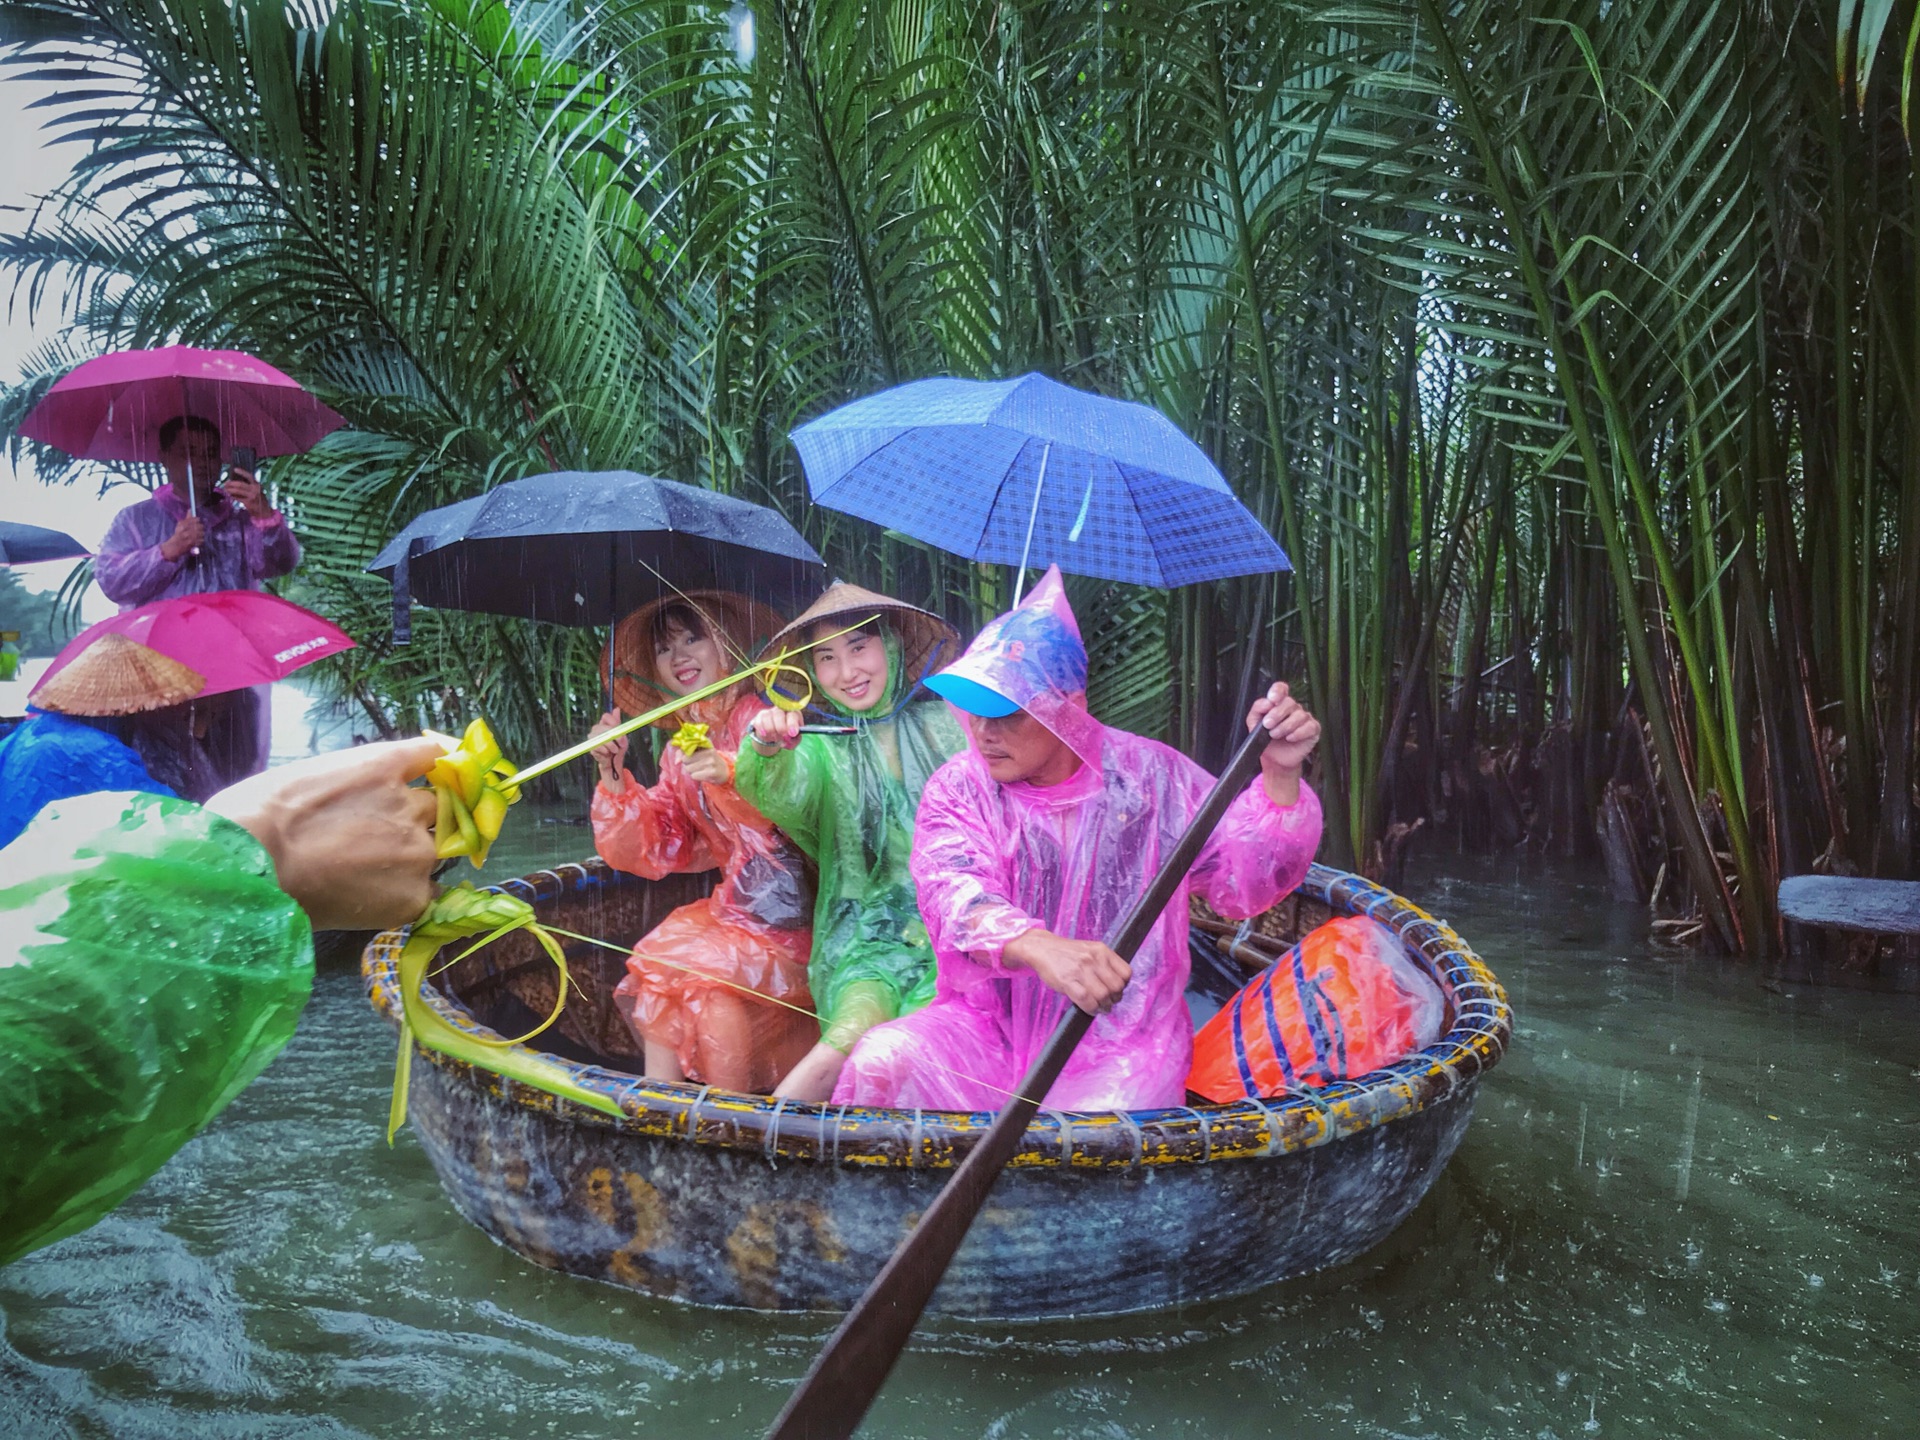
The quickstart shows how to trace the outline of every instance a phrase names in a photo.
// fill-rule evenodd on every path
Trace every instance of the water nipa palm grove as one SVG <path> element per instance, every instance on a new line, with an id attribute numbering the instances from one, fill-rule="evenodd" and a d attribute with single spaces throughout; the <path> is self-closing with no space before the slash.
<path id="1" fill-rule="evenodd" d="M 0 390 L 19 494 L 68 528 L 0 522 L 0 1084 L 0 1433 L 1023 1435 L 1901 1435 L 1920 1406 L 1920 1198 L 1920 299 L 1912 0 L 1384 0 L 947 4 L 937 0 L 3 0 L 0 83 L 52 171 L 0 198 L 15 363 Z"/>

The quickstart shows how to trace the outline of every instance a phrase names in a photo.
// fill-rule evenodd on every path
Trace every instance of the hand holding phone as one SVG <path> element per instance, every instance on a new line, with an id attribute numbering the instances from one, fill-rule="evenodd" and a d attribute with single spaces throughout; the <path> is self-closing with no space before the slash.
<path id="1" fill-rule="evenodd" d="M 230 452 L 227 478 L 222 488 L 230 500 L 239 505 L 253 517 L 263 519 L 274 513 L 253 471 L 258 458 L 253 446 L 235 445 Z"/>

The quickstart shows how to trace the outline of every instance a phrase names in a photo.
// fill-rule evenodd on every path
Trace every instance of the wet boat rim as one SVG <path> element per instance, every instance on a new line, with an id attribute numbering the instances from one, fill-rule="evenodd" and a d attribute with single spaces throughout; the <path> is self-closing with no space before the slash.
<path id="1" fill-rule="evenodd" d="M 1315 864 L 1298 891 L 1342 914 L 1366 914 L 1395 932 L 1445 990 L 1453 1021 L 1435 1043 L 1367 1076 L 1271 1099 L 1137 1111 L 1073 1112 L 1042 1110 L 1029 1127 L 1012 1166 L 1119 1169 L 1211 1164 L 1297 1152 L 1364 1132 L 1461 1095 L 1500 1060 L 1511 1037 L 1512 1014 L 1504 991 L 1490 969 L 1451 927 L 1392 891 L 1356 875 Z M 616 1103 L 617 1119 L 422 1047 L 417 1057 L 535 1111 L 559 1112 L 570 1122 L 761 1156 L 770 1162 L 814 1162 L 846 1167 L 945 1169 L 957 1165 L 993 1122 L 993 1114 L 810 1105 L 692 1084 L 657 1081 L 536 1051 L 569 1072 L 575 1083 Z M 377 936 L 363 954 L 363 973 L 375 1008 L 397 1025 L 401 1011 L 396 964 L 408 932 L 396 929 Z M 603 865 L 567 864 L 491 887 L 535 905 L 608 882 Z M 489 1040 L 503 1039 L 430 984 L 424 1000 L 453 1026 Z"/>

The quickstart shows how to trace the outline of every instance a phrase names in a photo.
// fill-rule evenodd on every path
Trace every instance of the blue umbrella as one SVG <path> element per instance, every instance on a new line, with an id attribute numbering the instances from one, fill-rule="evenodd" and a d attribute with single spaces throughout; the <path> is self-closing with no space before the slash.
<path id="1" fill-rule="evenodd" d="M 86 556 L 89 552 L 77 541 L 63 532 L 23 523 L 0 521 L 0 564 L 21 564 Z"/>
<path id="2" fill-rule="evenodd" d="M 1283 550 L 1237 498 L 1206 454 L 1166 418 L 1148 406 L 1096 396 L 1032 374 L 1002 383 L 939 378 L 912 382 L 842 406 L 792 432 L 816 503 L 893 528 L 969 559 L 1033 568 L 1056 564 L 1069 573 L 1163 587 L 1291 568 Z"/>

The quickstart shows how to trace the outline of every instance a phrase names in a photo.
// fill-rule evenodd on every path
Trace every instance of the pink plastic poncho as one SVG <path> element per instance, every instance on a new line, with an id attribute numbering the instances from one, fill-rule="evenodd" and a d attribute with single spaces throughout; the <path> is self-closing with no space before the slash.
<path id="1" fill-rule="evenodd" d="M 834 1093 L 837 1103 L 977 1111 L 1003 1106 L 1047 1041 L 1070 1003 L 1029 972 L 1002 965 L 1005 945 L 1035 926 L 1073 938 L 1104 939 L 1147 886 L 1214 782 L 1200 766 L 1159 742 L 1101 726 L 1086 713 L 1083 697 L 1062 687 L 1085 675 L 1085 649 L 1055 572 L 1019 608 L 987 627 L 955 670 L 1016 700 L 1082 755 L 1098 756 L 1060 785 L 998 784 L 972 747 L 935 772 L 922 795 L 911 868 L 939 967 L 936 998 L 925 1010 L 873 1029 L 857 1045 Z M 1233 803 L 1132 962 L 1132 979 L 1115 1009 L 1097 1019 L 1044 1102 L 1054 1108 L 1085 1111 L 1182 1105 L 1194 1038 L 1186 1004 L 1188 897 L 1196 889 L 1221 914 L 1238 919 L 1262 912 L 1301 881 L 1319 841 L 1319 801 L 1305 784 L 1293 807 L 1277 807 L 1258 778 Z"/>

